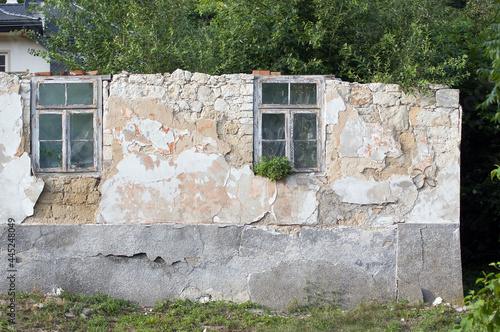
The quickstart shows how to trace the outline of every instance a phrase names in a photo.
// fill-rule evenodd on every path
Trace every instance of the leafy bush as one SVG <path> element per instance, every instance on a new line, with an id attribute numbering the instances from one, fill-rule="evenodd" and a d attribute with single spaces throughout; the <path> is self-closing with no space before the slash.
<path id="1" fill-rule="evenodd" d="M 469 308 L 474 310 L 462 319 L 460 326 L 455 327 L 455 331 L 470 331 L 479 329 L 491 332 L 500 330 L 500 273 L 495 274 L 491 273 L 487 274 L 483 272 L 484 278 L 477 279 L 476 283 L 483 283 L 484 287 L 476 294 L 472 290 L 470 295 L 465 298 L 467 304 Z M 500 262 L 492 263 L 490 265 L 500 270 Z"/>
<path id="2" fill-rule="evenodd" d="M 290 162 L 286 156 L 280 158 L 275 156 L 269 160 L 263 155 L 261 161 L 256 163 L 254 167 L 254 173 L 261 176 L 268 177 L 272 181 L 280 180 L 284 178 L 288 175 L 293 173 L 293 169 L 290 165 Z"/>

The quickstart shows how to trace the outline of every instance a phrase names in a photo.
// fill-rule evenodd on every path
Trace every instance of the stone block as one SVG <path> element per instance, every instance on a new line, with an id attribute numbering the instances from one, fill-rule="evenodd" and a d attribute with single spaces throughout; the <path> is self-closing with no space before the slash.
<path id="1" fill-rule="evenodd" d="M 396 104 L 397 99 L 397 95 L 388 93 L 381 92 L 377 92 L 373 94 L 373 103 L 378 105 L 387 106 L 395 106 Z"/>
<path id="2" fill-rule="evenodd" d="M 239 86 L 237 85 L 225 85 L 227 86 L 222 86 L 222 94 L 224 98 L 231 97 L 236 97 L 240 95 L 239 88 Z"/>
<path id="3" fill-rule="evenodd" d="M 436 106 L 439 107 L 445 107 L 458 108 L 459 104 L 459 90 L 457 89 L 441 89 L 437 91 L 436 92 Z"/>
<path id="4" fill-rule="evenodd" d="M 82 204 L 86 203 L 87 199 L 87 197 L 86 193 L 74 193 L 70 192 L 64 194 L 63 203 L 64 204 L 69 205 Z"/>
<path id="5" fill-rule="evenodd" d="M 97 205 L 86 205 L 82 204 L 80 205 L 75 205 L 73 206 L 75 219 L 79 221 L 84 221 L 92 223 L 96 222 L 95 221 L 95 214 L 97 207 Z"/>
<path id="6" fill-rule="evenodd" d="M 208 75 L 206 74 L 195 72 L 191 78 L 191 80 L 197 82 L 201 84 L 206 84 L 208 81 Z"/>
<path id="7" fill-rule="evenodd" d="M 197 97 L 199 101 L 203 103 L 210 102 L 215 102 L 215 96 L 213 92 L 209 87 L 205 86 L 200 86 L 198 90 Z"/>
<path id="8" fill-rule="evenodd" d="M 45 191 L 56 192 L 63 192 L 64 190 L 64 180 L 61 178 L 55 177 L 57 178 L 44 177 L 43 179 L 45 183 Z"/>
<path id="9" fill-rule="evenodd" d="M 398 224 L 398 249 L 397 264 L 398 300 L 406 299 L 414 303 L 420 301 L 433 302 L 436 297 L 441 297 L 446 302 L 457 304 L 463 304 L 463 293 L 460 246 L 460 233 L 458 224 Z"/>
<path id="10" fill-rule="evenodd" d="M 366 85 L 353 85 L 352 87 L 350 99 L 350 103 L 353 105 L 360 106 L 368 104 L 371 104 L 372 100 L 372 94 L 368 86 Z"/>
<path id="11" fill-rule="evenodd" d="M 37 218 L 51 218 L 53 217 L 51 209 L 51 204 L 45 204 L 38 201 L 34 208 L 34 217 Z"/>
<path id="12" fill-rule="evenodd" d="M 215 111 L 226 113 L 229 111 L 229 105 L 227 101 L 223 99 L 220 98 L 215 101 L 214 108 Z"/>
<path id="13" fill-rule="evenodd" d="M 63 201 L 63 193 L 61 192 L 56 192 L 45 190 L 44 190 L 40 196 L 37 202 L 39 203 L 46 204 L 61 204 Z"/>
<path id="14" fill-rule="evenodd" d="M 54 205 L 56 204 L 52 205 L 52 214 L 55 219 L 69 220 L 73 220 L 77 218 L 79 216 L 75 215 L 74 207 L 67 205 Z"/>
<path id="15" fill-rule="evenodd" d="M 96 191 L 92 191 L 87 197 L 86 203 L 91 204 L 98 204 L 100 201 L 101 196 L 100 192 Z"/>
<path id="16" fill-rule="evenodd" d="M 83 178 L 72 179 L 71 184 L 71 192 L 81 194 L 87 194 L 93 191 L 98 179 L 89 177 L 85 177 Z"/>

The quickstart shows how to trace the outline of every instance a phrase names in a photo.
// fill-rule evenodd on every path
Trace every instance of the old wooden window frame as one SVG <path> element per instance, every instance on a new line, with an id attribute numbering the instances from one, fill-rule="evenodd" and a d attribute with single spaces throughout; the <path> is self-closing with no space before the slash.
<path id="1" fill-rule="evenodd" d="M 285 154 L 291 162 L 295 172 L 320 172 L 324 170 L 324 140 L 325 134 L 323 126 L 324 84 L 324 77 L 320 76 L 263 76 L 257 75 L 254 81 L 254 161 L 255 163 L 261 160 L 262 152 L 262 143 L 266 141 L 263 137 L 262 128 L 264 114 L 284 114 L 285 116 L 285 141 Z M 317 147 L 316 154 L 317 158 L 315 167 L 298 168 L 294 159 L 294 149 L 293 122 L 296 114 L 316 114 L 316 137 Z M 279 104 L 263 103 L 263 97 L 262 88 L 264 83 L 283 83 L 288 84 L 288 102 L 285 104 Z M 316 104 L 291 104 L 291 88 L 292 84 L 302 84 L 300 83 L 316 84 Z"/>
<path id="2" fill-rule="evenodd" d="M 31 142 L 33 170 L 37 175 L 66 175 L 70 174 L 79 175 L 85 174 L 90 175 L 98 175 L 102 170 L 102 82 L 103 80 L 101 76 L 89 76 L 67 77 L 62 76 L 58 77 L 34 77 L 31 81 Z M 62 154 L 60 167 L 48 168 L 40 168 L 40 140 L 39 130 L 40 123 L 39 119 L 42 114 L 61 114 L 62 138 L 56 141 L 62 141 Z M 76 167 L 71 164 L 71 130 L 70 119 L 72 114 L 92 114 L 93 130 L 93 165 L 90 167 Z M 77 83 L 91 83 L 93 91 L 92 104 L 68 104 L 68 85 Z M 64 104 L 50 105 L 40 105 L 40 84 L 64 84 Z M 77 138 L 72 141 L 77 142 Z"/>

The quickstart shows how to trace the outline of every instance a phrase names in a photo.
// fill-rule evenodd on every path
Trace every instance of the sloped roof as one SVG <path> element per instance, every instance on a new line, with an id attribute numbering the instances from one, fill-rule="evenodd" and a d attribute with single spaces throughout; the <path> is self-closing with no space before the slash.
<path id="1" fill-rule="evenodd" d="M 7 32 L 24 28 L 42 31 L 42 20 L 35 16 L 30 13 L 26 12 L 24 4 L 0 4 L 0 32 Z"/>

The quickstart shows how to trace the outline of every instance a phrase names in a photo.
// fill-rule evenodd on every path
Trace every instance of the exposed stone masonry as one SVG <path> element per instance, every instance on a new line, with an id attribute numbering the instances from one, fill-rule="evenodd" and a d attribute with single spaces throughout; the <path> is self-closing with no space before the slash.
<path id="1" fill-rule="evenodd" d="M 87 223 L 94 223 L 96 210 L 100 199 L 100 193 L 97 189 L 99 182 L 99 178 L 89 177 L 79 177 L 75 178 L 65 177 L 44 177 L 45 187 L 37 202 L 33 219 L 40 223 L 46 223 L 50 224 L 57 223 L 72 223 L 76 224 Z"/>

